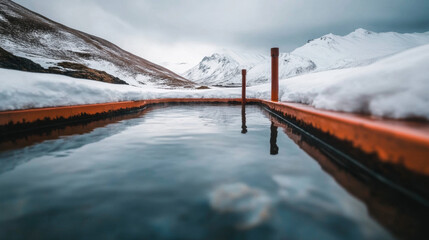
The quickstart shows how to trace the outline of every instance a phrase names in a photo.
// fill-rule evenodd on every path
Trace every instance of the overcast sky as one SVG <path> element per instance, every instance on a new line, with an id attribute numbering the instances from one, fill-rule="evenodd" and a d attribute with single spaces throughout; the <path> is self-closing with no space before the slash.
<path id="1" fill-rule="evenodd" d="M 169 62 L 188 62 L 197 64 L 204 56 L 222 48 L 268 53 L 271 47 L 278 46 L 284 53 L 302 45 L 308 40 L 329 33 L 344 35 L 359 27 L 378 32 L 386 31 L 407 32 L 429 32 L 429 0 L 260 0 L 237 1 L 233 0 L 72 0 L 13 0 L 18 3 L 53 20 L 77 29 L 106 39 L 118 45 L 122 48 L 156 63 Z"/>

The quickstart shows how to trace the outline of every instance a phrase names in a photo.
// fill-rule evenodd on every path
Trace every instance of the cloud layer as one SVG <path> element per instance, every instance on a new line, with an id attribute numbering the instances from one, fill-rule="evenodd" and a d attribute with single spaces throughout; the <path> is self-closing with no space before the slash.
<path id="1" fill-rule="evenodd" d="M 429 1 L 423 0 L 355 0 L 287 0 L 281 1 L 269 0 L 249 0 L 245 1 L 229 0 L 164 0 L 144 0 L 140 1 L 128 0 L 46 0 L 42 1 L 24 0 L 16 0 L 17 3 L 66 25 L 104 38 L 115 43 L 121 47 L 155 62 L 171 61 L 184 62 L 195 61 L 219 48 L 232 48 L 245 50 L 264 51 L 273 46 L 278 46 L 284 51 L 289 51 L 303 44 L 308 40 L 329 33 L 344 35 L 359 27 L 375 31 L 420 32 L 429 31 Z"/>

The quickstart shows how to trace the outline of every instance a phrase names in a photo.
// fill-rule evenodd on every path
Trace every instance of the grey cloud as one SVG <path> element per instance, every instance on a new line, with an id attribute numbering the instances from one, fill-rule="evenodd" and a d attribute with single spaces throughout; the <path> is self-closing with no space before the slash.
<path id="1" fill-rule="evenodd" d="M 282 1 L 274 0 L 251 0 L 245 1 L 223 0 L 185 0 L 181 1 L 173 0 L 146 0 L 142 1 L 132 0 L 77 0 L 73 1 L 65 0 L 46 0 L 42 1 L 26 0 L 17 0 L 16 2 L 61 22 L 79 29 L 91 31 L 108 39 L 125 38 L 137 32 L 149 38 L 164 42 L 187 41 L 202 42 L 227 48 L 231 46 L 243 46 L 254 49 L 262 49 L 276 45 L 286 50 L 290 50 L 305 43 L 305 41 L 327 33 L 344 34 L 348 33 L 359 27 L 366 28 L 373 31 L 423 32 L 429 30 L 429 1 L 425 0 L 289 0 Z M 90 15 L 93 8 L 105 14 L 104 23 L 94 23 L 94 17 Z M 72 10 L 74 14 L 66 14 Z"/>

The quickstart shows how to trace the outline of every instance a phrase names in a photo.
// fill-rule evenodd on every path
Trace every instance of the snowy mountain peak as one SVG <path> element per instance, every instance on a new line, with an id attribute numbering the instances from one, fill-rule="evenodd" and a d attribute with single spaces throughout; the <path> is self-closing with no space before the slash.
<path id="1" fill-rule="evenodd" d="M 340 37 L 331 33 L 326 35 L 325 35 L 308 43 L 306 43 L 310 45 L 311 46 L 318 46 L 316 45 L 324 46 L 329 48 L 334 46 L 338 44 L 338 43 L 337 39 Z"/>
<path id="2" fill-rule="evenodd" d="M 225 57 L 226 58 L 231 59 L 235 61 L 241 65 L 247 66 L 248 65 L 253 65 L 256 63 L 260 62 L 261 60 L 265 60 L 265 56 L 259 53 L 240 52 L 235 50 L 226 49 L 222 49 L 217 53 L 220 55 Z"/>
<path id="3" fill-rule="evenodd" d="M 347 35 L 354 36 L 364 36 L 369 35 L 374 33 L 376 33 L 362 28 L 359 28 L 349 34 Z"/>
<path id="4" fill-rule="evenodd" d="M 221 50 L 209 56 L 204 57 L 198 65 L 184 73 L 184 77 L 190 79 L 196 79 L 198 84 L 213 85 L 241 85 L 241 69 L 250 69 L 261 62 L 266 60 L 266 57 L 257 53 L 241 53 L 233 50 L 221 49 Z"/>
<path id="5" fill-rule="evenodd" d="M 234 59 L 227 55 L 219 54 L 220 53 L 215 53 L 210 56 L 207 56 L 202 59 L 202 62 L 211 62 L 213 61 L 219 63 L 227 63 L 232 61 L 236 61 Z"/>
<path id="6" fill-rule="evenodd" d="M 319 71 L 324 70 L 335 69 L 368 64 L 386 56 L 414 47 L 429 43 L 429 34 L 402 34 L 389 32 L 385 33 L 376 33 L 360 28 L 359 28 L 345 36 L 340 36 L 332 34 L 328 34 L 309 42 L 301 47 L 294 50 L 292 54 L 312 60 L 316 64 Z"/>
<path id="7" fill-rule="evenodd" d="M 331 41 L 340 36 L 330 33 L 325 35 L 321 37 L 320 36 L 320 40 L 325 41 Z"/>
<path id="8" fill-rule="evenodd" d="M 359 28 L 345 36 L 341 36 L 330 33 L 319 38 L 308 41 L 306 44 L 296 49 L 290 53 L 281 53 L 279 59 L 279 74 L 281 79 L 290 77 L 310 72 L 352 67 L 357 66 L 367 65 L 387 56 L 415 47 L 429 43 L 429 32 L 425 33 L 402 34 L 390 32 L 384 33 L 377 33 L 361 28 Z M 267 55 L 242 53 L 225 49 L 204 58 L 199 64 L 186 72 L 184 76 L 189 79 L 201 84 L 212 85 L 241 85 L 241 69 L 245 67 L 248 71 L 247 75 L 248 85 L 253 85 L 268 82 L 270 77 L 270 57 Z"/>

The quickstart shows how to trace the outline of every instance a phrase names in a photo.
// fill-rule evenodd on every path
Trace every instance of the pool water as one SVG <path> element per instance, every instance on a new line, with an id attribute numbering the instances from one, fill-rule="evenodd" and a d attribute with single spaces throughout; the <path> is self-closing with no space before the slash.
<path id="1" fill-rule="evenodd" d="M 309 155 L 304 151 L 259 106 L 247 106 L 244 113 L 241 106 L 203 105 L 185 105 L 153 108 L 133 118 L 121 120 L 83 133 L 67 135 L 15 149 L 6 150 L 0 153 L 0 239 L 393 239 L 392 235 L 370 215 L 365 203 L 349 193 Z"/>

